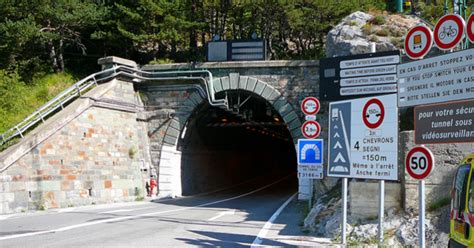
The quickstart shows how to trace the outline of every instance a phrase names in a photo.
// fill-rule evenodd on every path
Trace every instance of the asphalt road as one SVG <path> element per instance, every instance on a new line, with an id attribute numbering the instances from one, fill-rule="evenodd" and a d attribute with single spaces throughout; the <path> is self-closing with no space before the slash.
<path id="1" fill-rule="evenodd" d="M 29 214 L 21 214 L 10 216 L 0 216 L 0 248 L 11 247 L 168 247 L 205 246 L 236 247 L 256 245 L 275 246 L 308 245 L 303 242 L 317 242 L 308 238 L 301 238 L 302 233 L 299 227 L 303 217 L 301 202 L 295 201 L 297 182 L 293 175 L 267 181 L 253 180 L 235 187 L 208 194 L 184 198 L 142 202 L 103 205 L 45 211 Z M 290 205 L 286 208 L 282 206 L 285 202 Z"/>

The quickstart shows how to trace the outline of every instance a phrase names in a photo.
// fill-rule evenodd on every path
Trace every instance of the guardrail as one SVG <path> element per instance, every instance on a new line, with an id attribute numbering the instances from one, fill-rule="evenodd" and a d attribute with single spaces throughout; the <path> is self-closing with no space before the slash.
<path id="1" fill-rule="evenodd" d="M 209 103 L 214 106 L 227 106 L 227 101 L 224 99 L 215 99 L 211 73 L 207 70 L 189 71 L 176 71 L 154 72 L 143 71 L 125 66 L 114 66 L 114 67 L 92 74 L 74 84 L 49 101 L 19 123 L 0 135 L 0 146 L 17 137 L 23 138 L 26 132 L 39 123 L 44 122 L 51 114 L 56 112 L 58 109 L 62 109 L 73 100 L 80 96 L 85 92 L 103 82 L 109 81 L 116 77 L 121 76 L 130 78 L 135 82 L 147 81 L 154 80 L 158 81 L 171 80 L 198 80 L 203 82 Z M 208 80 L 202 76 L 198 77 L 194 74 L 207 74 Z M 177 75 L 187 74 L 189 76 L 177 76 Z"/>

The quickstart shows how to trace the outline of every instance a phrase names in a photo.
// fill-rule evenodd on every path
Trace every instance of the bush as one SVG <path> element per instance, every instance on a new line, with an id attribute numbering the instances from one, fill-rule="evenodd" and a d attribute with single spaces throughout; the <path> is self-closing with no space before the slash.
<path id="1" fill-rule="evenodd" d="M 68 73 L 57 73 L 47 74 L 40 76 L 35 76 L 30 84 L 25 84 L 20 78 L 17 72 L 13 71 L 0 70 L 0 95 L 2 96 L 0 99 L 0 122 L 0 134 L 4 132 L 18 123 L 41 106 L 61 92 L 63 90 L 74 83 L 74 80 L 72 75 Z"/>
<path id="2" fill-rule="evenodd" d="M 379 15 L 377 16 L 375 16 L 370 22 L 373 24 L 377 25 L 381 25 L 385 24 L 385 18 L 383 16 Z"/>

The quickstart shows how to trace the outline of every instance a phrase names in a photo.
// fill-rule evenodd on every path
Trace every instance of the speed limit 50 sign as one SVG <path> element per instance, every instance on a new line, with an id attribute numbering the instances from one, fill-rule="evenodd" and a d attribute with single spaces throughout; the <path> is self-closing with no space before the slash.
<path id="1" fill-rule="evenodd" d="M 413 178 L 418 180 L 422 180 L 426 178 L 430 174 L 433 169 L 434 165 L 434 157 L 432 153 L 427 147 L 418 146 L 411 149 L 408 153 L 406 157 L 405 163 L 406 169 L 409 175 Z"/>

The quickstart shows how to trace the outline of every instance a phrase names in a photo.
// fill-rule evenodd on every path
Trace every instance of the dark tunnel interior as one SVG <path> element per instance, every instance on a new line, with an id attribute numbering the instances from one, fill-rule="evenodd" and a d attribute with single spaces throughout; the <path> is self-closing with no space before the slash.
<path id="1" fill-rule="evenodd" d="M 244 91 L 235 90 L 218 93 L 217 98 L 227 97 L 230 109 L 214 107 L 205 102 L 198 106 L 188 120 L 179 140 L 178 146 L 182 153 L 181 174 L 183 195 L 193 195 L 208 192 L 227 187 L 255 178 L 269 178 L 292 174 L 296 175 L 296 151 L 290 133 L 281 117 L 271 104 L 261 97 L 253 93 Z"/>

